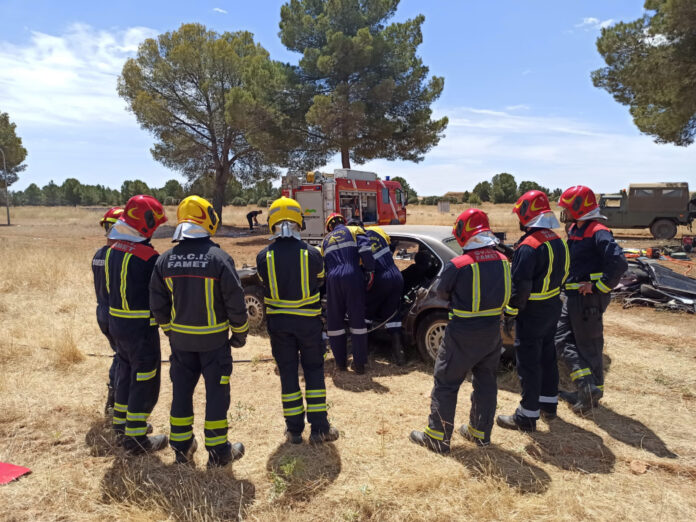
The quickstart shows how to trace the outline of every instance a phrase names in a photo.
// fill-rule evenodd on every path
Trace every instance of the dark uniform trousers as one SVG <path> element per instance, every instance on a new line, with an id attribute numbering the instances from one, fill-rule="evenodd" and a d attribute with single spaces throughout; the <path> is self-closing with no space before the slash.
<path id="1" fill-rule="evenodd" d="M 559 295 L 542 301 L 528 301 L 526 306 L 519 314 L 516 320 L 516 333 L 515 344 L 518 375 L 521 383 L 522 397 L 517 417 L 518 423 L 538 418 L 541 410 L 555 415 L 557 409 L 559 376 L 554 338 L 562 306 Z"/>
<path id="2" fill-rule="evenodd" d="M 586 295 L 581 295 L 576 291 L 566 291 L 566 298 L 556 330 L 555 341 L 556 349 L 559 357 L 568 367 L 572 381 L 577 384 L 584 383 L 593 384 L 603 390 L 604 386 L 603 363 L 603 315 L 610 302 L 610 295 L 596 292 Z"/>
<path id="3" fill-rule="evenodd" d="M 468 429 L 471 435 L 486 442 L 490 440 L 497 401 L 497 390 L 496 371 L 499 364 L 502 344 L 499 317 L 482 319 L 453 319 L 447 326 L 443 343 L 438 353 L 434 371 L 434 386 L 431 396 L 431 410 L 428 426 L 425 431 L 427 435 L 448 445 L 452 436 L 458 392 L 469 370 L 473 374 L 470 417 Z"/>
<path id="4" fill-rule="evenodd" d="M 230 380 L 233 364 L 230 346 L 226 343 L 217 349 L 201 352 L 185 351 L 173 349 L 170 358 L 170 373 L 173 389 L 173 395 L 170 416 L 171 431 L 170 436 L 170 445 L 177 451 L 186 452 L 192 443 L 194 418 L 193 399 L 194 390 L 202 374 L 206 391 L 206 406 L 204 432 L 206 450 L 215 453 L 224 453 L 230 450 L 227 438 L 228 424 L 227 414 L 230 404 Z"/>
<path id="5" fill-rule="evenodd" d="M 110 346 L 114 353 L 112 361 L 109 370 L 109 384 L 115 391 L 116 387 L 118 367 L 118 353 L 115 342 L 108 329 L 108 309 L 107 307 L 106 317 L 97 310 L 97 320 L 101 331 L 108 341 Z"/>
<path id="6" fill-rule="evenodd" d="M 127 435 L 126 447 L 146 440 L 147 428 L 147 421 L 158 400 L 160 387 L 161 355 L 158 327 L 136 326 L 133 323 L 142 321 L 135 319 L 122 319 L 127 322 L 131 329 L 120 328 L 118 334 L 112 330 L 111 334 L 116 344 L 119 361 L 117 367 L 115 400 L 113 422 L 115 431 Z M 128 335 L 118 335 L 125 332 Z"/>
<path id="7" fill-rule="evenodd" d="M 334 357 L 339 364 L 345 366 L 347 359 L 347 333 L 345 327 L 345 317 L 348 312 L 353 357 L 354 363 L 363 365 L 367 363 L 367 330 L 365 321 L 366 299 L 365 284 L 361 270 L 348 273 L 336 275 L 329 273 L 326 280 L 327 296 L 327 332 Z"/>
<path id="8" fill-rule="evenodd" d="M 393 269 L 376 275 L 373 287 L 367 293 L 366 316 L 373 323 L 380 324 L 389 319 L 385 326 L 390 331 L 400 332 L 401 328 L 401 319 L 399 313 L 399 308 L 403 292 L 404 282 L 403 278 L 397 268 L 393 266 Z"/>
<path id="9" fill-rule="evenodd" d="M 298 365 L 302 365 L 305 381 L 306 414 L 312 433 L 326 433 L 329 429 L 327 415 L 326 392 L 324 374 L 324 343 L 322 339 L 322 323 L 320 317 L 301 317 L 289 315 L 268 316 L 267 324 L 272 348 L 272 353 L 278 366 L 281 383 L 282 404 L 287 430 L 294 434 L 301 434 L 305 424 L 305 409 L 298 374 Z"/>

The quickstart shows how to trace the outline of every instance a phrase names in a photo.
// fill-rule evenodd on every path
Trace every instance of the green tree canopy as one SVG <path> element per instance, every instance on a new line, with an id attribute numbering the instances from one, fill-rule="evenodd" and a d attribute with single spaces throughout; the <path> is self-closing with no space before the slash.
<path id="1" fill-rule="evenodd" d="M 42 195 L 41 190 L 35 183 L 31 183 L 24 191 L 24 196 L 25 204 L 30 205 L 41 205 L 42 201 Z"/>
<path id="2" fill-rule="evenodd" d="M 341 153 L 343 168 L 350 168 L 351 160 L 359 164 L 374 158 L 400 159 L 418 162 L 442 138 L 448 119 L 433 120 L 430 106 L 441 94 L 445 80 L 439 76 L 428 79 L 428 69 L 416 53 L 422 39 L 421 26 L 425 19 L 421 15 L 401 23 L 385 24 L 395 13 L 400 0 L 291 0 L 281 7 L 280 37 L 286 48 L 302 54 L 297 72 L 302 96 L 308 103 L 304 119 L 309 126 L 308 133 L 327 154 Z"/>
<path id="3" fill-rule="evenodd" d="M 277 139 L 282 133 L 283 116 L 274 93 L 283 90 L 286 80 L 284 66 L 270 60 L 268 52 L 254 41 L 252 34 L 244 31 L 218 34 L 199 24 L 184 24 L 176 31 L 161 34 L 155 39 L 147 39 L 140 46 L 136 58 L 127 60 L 118 83 L 118 93 L 126 100 L 141 126 L 152 133 L 157 140 L 152 149 L 153 158 L 165 165 L 181 172 L 192 182 L 210 172 L 214 173 L 213 205 L 221 216 L 225 188 L 231 176 L 247 182 L 277 176 L 277 172 L 269 164 L 279 161 L 284 151 Z"/>
<path id="4" fill-rule="evenodd" d="M 82 198 L 82 185 L 77 179 L 73 178 L 68 178 L 62 183 L 61 190 L 63 199 L 66 204 L 76 206 L 81 204 Z"/>
<path id="5" fill-rule="evenodd" d="M 19 173 L 26 169 L 24 162 L 27 156 L 27 151 L 22 145 L 22 140 L 16 133 L 16 124 L 11 122 L 7 113 L 0 112 L 0 148 L 4 153 L 7 172 L 3 171 L 2 154 L 0 152 L 0 175 L 4 185 L 6 183 L 8 187 L 17 181 Z"/>
<path id="6" fill-rule="evenodd" d="M 646 0 L 644 6 L 648 12 L 640 19 L 627 23 L 619 23 L 603 29 L 596 46 L 608 66 L 591 73 L 594 86 L 607 90 L 621 104 L 629 106 L 634 122 L 641 132 L 654 136 L 657 143 L 671 143 L 683 146 L 693 143 L 696 132 L 696 2 L 692 0 Z"/>
<path id="7" fill-rule="evenodd" d="M 56 206 L 62 204 L 62 193 L 61 188 L 57 185 L 51 180 L 49 183 L 42 188 L 43 200 L 44 204 L 48 206 Z"/>
<path id="8" fill-rule="evenodd" d="M 410 185 L 406 180 L 406 179 L 400 176 L 395 176 L 390 179 L 393 181 L 399 182 L 404 190 L 407 192 L 409 201 L 413 198 L 417 198 L 418 195 L 415 189 L 413 189 Z"/>
<path id="9" fill-rule="evenodd" d="M 500 173 L 493 176 L 491 184 L 491 198 L 494 203 L 514 203 L 517 199 L 517 184 L 513 176 L 508 173 Z"/>
<path id="10" fill-rule="evenodd" d="M 543 192 L 548 196 L 551 192 L 548 188 L 544 187 L 533 181 L 521 181 L 518 187 L 517 194 L 518 198 L 527 192 L 533 190 L 537 190 Z"/>
<path id="11" fill-rule="evenodd" d="M 152 191 L 144 181 L 138 180 L 128 180 L 124 181 L 121 187 L 121 198 L 124 203 L 128 201 L 132 197 L 136 195 L 142 194 L 151 195 Z"/>
<path id="12" fill-rule="evenodd" d="M 477 184 L 472 191 L 472 194 L 474 194 L 478 197 L 481 202 L 485 202 L 490 201 L 491 197 L 491 189 L 492 191 L 491 183 L 487 181 L 482 181 Z"/>

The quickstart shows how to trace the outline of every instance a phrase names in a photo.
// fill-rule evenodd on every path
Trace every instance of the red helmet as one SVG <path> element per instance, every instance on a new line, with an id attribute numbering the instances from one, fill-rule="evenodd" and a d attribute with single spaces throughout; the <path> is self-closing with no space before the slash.
<path id="1" fill-rule="evenodd" d="M 339 213 L 334 212 L 329 215 L 326 220 L 325 224 L 327 232 L 331 232 L 335 227 L 336 225 L 341 224 L 345 224 L 346 222 L 344 217 Z"/>
<path id="2" fill-rule="evenodd" d="M 563 192 L 559 201 L 559 206 L 565 209 L 570 216 L 572 220 L 577 220 L 591 211 L 598 208 L 598 204 L 594 193 L 589 187 L 578 185 L 570 188 Z"/>
<path id="3" fill-rule="evenodd" d="M 474 236 L 483 232 L 491 231 L 486 213 L 479 209 L 475 208 L 470 208 L 459 215 L 453 228 L 453 233 L 458 243 L 463 246 Z"/>
<path id="4" fill-rule="evenodd" d="M 156 229 L 167 220 L 164 210 L 160 202 L 152 196 L 144 195 L 136 195 L 129 199 L 125 206 L 124 211 L 120 219 L 135 229 L 147 238 L 151 237 Z"/>
<path id="5" fill-rule="evenodd" d="M 549 201 L 547 195 L 543 192 L 536 190 L 530 190 L 521 196 L 518 200 L 513 209 L 513 213 L 517 214 L 520 222 L 523 226 L 529 223 L 535 217 L 543 213 L 551 211 Z"/>
<path id="6" fill-rule="evenodd" d="M 99 223 L 104 229 L 108 232 L 113 224 L 121 217 L 124 211 L 123 207 L 116 206 L 118 207 L 113 207 L 108 210 L 101 219 Z"/>

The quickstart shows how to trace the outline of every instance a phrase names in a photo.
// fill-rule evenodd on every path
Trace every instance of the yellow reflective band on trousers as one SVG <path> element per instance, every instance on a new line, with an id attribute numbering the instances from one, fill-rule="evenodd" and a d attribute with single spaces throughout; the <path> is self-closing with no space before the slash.
<path id="1" fill-rule="evenodd" d="M 326 397 L 326 390 L 324 389 L 320 389 L 316 390 L 306 390 L 305 395 L 306 398 L 322 398 Z"/>
<path id="2" fill-rule="evenodd" d="M 291 393 L 287 394 L 282 394 L 281 396 L 282 402 L 291 402 L 297 400 L 302 399 L 302 395 L 301 391 Z"/>
<path id="3" fill-rule="evenodd" d="M 276 275 L 274 256 L 274 252 L 272 250 L 268 250 L 266 255 L 267 261 L 267 271 L 269 284 L 269 288 L 271 299 L 278 300 L 279 296 Z"/>
<path id="4" fill-rule="evenodd" d="M 275 309 L 267 307 L 265 312 L 269 315 L 273 315 L 284 314 L 302 316 L 312 317 L 317 316 L 321 314 L 321 308 L 314 309 L 294 308 L 289 308 Z"/>
<path id="5" fill-rule="evenodd" d="M 426 427 L 424 431 L 426 435 L 427 435 L 433 439 L 440 441 L 444 441 L 444 433 L 440 431 L 434 430 L 429 427 Z"/>
<path id="6" fill-rule="evenodd" d="M 474 437 L 482 440 L 485 438 L 485 434 L 483 431 L 477 430 L 470 425 L 467 426 L 467 431 Z"/>
<path id="7" fill-rule="evenodd" d="M 227 419 L 221 419 L 223 420 L 211 421 L 206 420 L 204 425 L 204 429 L 209 430 L 223 429 L 227 429 L 228 427 L 228 423 Z"/>
<path id="8" fill-rule="evenodd" d="M 145 427 L 130 428 L 132 427 L 126 427 L 125 431 L 125 435 L 128 436 L 134 437 L 141 436 L 145 436 L 147 433 L 147 426 L 143 426 Z"/>
<path id="9" fill-rule="evenodd" d="M 108 266 L 111 250 L 112 249 L 108 248 L 105 257 L 105 277 L 107 293 L 110 293 L 110 281 L 109 268 L 109 264 Z"/>
<path id="10" fill-rule="evenodd" d="M 318 403 L 316 404 L 308 404 L 306 409 L 307 413 L 318 412 L 323 412 L 327 411 L 327 407 L 326 403 Z"/>
<path id="11" fill-rule="evenodd" d="M 150 380 L 156 376 L 157 369 L 155 369 L 149 372 L 138 372 L 136 375 L 136 380 L 139 381 L 145 381 Z"/>
<path id="12" fill-rule="evenodd" d="M 172 322 L 171 325 L 171 331 L 181 333 L 195 335 L 203 335 L 217 333 L 226 331 L 229 327 L 229 321 L 224 321 L 226 322 L 211 326 L 197 326 L 183 325 Z"/>
<path id="13" fill-rule="evenodd" d="M 125 404 L 115 403 L 113 408 L 115 412 L 126 413 L 127 411 L 127 405 Z"/>
<path id="14" fill-rule="evenodd" d="M 283 410 L 284 416 L 292 416 L 299 415 L 304 413 L 304 407 L 302 404 L 301 406 L 290 408 L 284 408 Z"/>
<path id="15" fill-rule="evenodd" d="M 113 419 L 112 423 L 115 425 L 122 425 L 126 424 L 127 421 L 126 421 L 125 417 L 120 417 L 114 416 Z"/>
<path id="16" fill-rule="evenodd" d="M 592 374 L 590 368 L 584 368 L 575 371 L 570 374 L 571 380 L 574 381 L 578 379 Z"/>
<path id="17" fill-rule="evenodd" d="M 478 263 L 474 263 L 471 265 L 472 271 L 472 312 L 478 312 L 480 307 L 480 271 Z"/>
<path id="18" fill-rule="evenodd" d="M 230 381 L 230 376 L 228 375 L 222 375 L 220 379 L 220 384 L 223 385 L 228 385 Z"/>
<path id="19" fill-rule="evenodd" d="M 214 279 L 206 278 L 204 280 L 205 300 L 208 326 L 213 326 L 217 324 L 215 312 L 214 307 Z"/>
<path id="20" fill-rule="evenodd" d="M 137 422 L 138 421 L 147 421 L 150 415 L 149 413 L 137 413 L 127 412 L 127 413 L 126 417 L 127 421 Z"/>
<path id="21" fill-rule="evenodd" d="M 221 435 L 223 436 L 213 437 L 205 437 L 205 446 L 210 447 L 221 445 L 227 443 L 227 435 Z"/>
<path id="22" fill-rule="evenodd" d="M 170 440 L 174 442 L 179 442 L 186 441 L 192 438 L 193 436 L 193 430 L 189 430 L 191 431 L 181 432 L 180 433 L 174 432 L 170 432 Z"/>
<path id="23" fill-rule="evenodd" d="M 127 288 L 127 277 L 128 265 L 131 258 L 133 254 L 127 253 L 124 256 L 122 263 L 120 277 L 120 290 L 122 305 L 123 310 L 129 310 L 129 306 L 127 300 L 126 292 Z"/>
<path id="24" fill-rule="evenodd" d="M 190 426 L 192 425 L 194 420 L 194 416 L 186 417 L 182 417 L 182 418 L 170 416 L 170 424 L 173 426 Z"/>
<path id="25" fill-rule="evenodd" d="M 110 315 L 121 318 L 130 319 L 150 319 L 150 310 L 131 310 L 121 309 L 110 307 L 109 310 Z"/>
<path id="26" fill-rule="evenodd" d="M 603 391 L 604 391 L 605 386 L 603 384 L 601 385 L 597 385 L 597 389 L 598 388 Z"/>

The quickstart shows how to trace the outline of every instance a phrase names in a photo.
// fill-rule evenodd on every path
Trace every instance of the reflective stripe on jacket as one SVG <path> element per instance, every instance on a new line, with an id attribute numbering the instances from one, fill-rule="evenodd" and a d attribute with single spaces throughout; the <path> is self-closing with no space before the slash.
<path id="1" fill-rule="evenodd" d="M 150 304 L 157 322 L 169 333 L 170 343 L 174 349 L 185 351 L 208 351 L 216 349 L 227 343 L 230 329 L 233 333 L 246 333 L 249 328 L 243 289 L 231 257 L 209 238 L 183 239 L 178 245 L 164 253 L 157 262 L 150 284 Z"/>
<path id="2" fill-rule="evenodd" d="M 379 227 L 373 226 L 364 230 L 370 242 L 372 254 L 375 262 L 375 271 L 376 275 L 386 272 L 392 269 L 395 265 L 390 247 L 391 240 L 387 234 Z"/>
<path id="3" fill-rule="evenodd" d="M 264 283 L 264 301 L 267 306 L 266 311 L 267 315 L 291 315 L 301 317 L 315 317 L 321 314 L 320 294 L 319 289 L 324 275 L 324 263 L 321 253 L 314 247 L 308 245 L 303 241 L 291 238 L 278 238 L 270 245 L 261 251 L 257 256 L 257 270 Z"/>
<path id="4" fill-rule="evenodd" d="M 323 239 L 321 252 L 324 257 L 327 277 L 340 277 L 350 274 L 360 272 L 362 266 L 367 271 L 374 271 L 375 265 L 370 242 L 363 229 L 359 227 L 348 227 L 344 225 L 339 225 Z"/>

